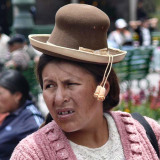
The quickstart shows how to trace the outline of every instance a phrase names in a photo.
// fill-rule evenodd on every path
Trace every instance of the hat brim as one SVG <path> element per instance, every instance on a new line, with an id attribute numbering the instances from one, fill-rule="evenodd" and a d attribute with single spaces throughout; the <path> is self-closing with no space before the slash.
<path id="1" fill-rule="evenodd" d="M 109 57 L 107 54 L 105 55 L 98 54 L 92 53 L 85 51 L 78 50 L 64 47 L 58 46 L 47 42 L 49 38 L 50 34 L 31 34 L 33 35 L 29 35 L 29 39 L 32 46 L 37 50 L 45 54 L 51 55 L 52 56 L 59 57 L 67 59 L 70 59 L 78 61 L 82 61 L 86 62 L 93 63 L 105 64 L 109 62 Z M 108 48 L 109 52 L 113 57 L 113 63 L 115 63 L 119 62 L 124 59 L 125 55 L 128 52 L 117 49 L 112 48 Z"/>

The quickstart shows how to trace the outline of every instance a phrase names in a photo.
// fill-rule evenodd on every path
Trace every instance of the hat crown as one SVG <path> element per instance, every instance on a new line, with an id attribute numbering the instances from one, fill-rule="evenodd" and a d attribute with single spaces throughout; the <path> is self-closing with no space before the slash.
<path id="1" fill-rule="evenodd" d="M 113 63 L 121 61 L 127 52 L 112 48 L 108 48 L 107 43 L 107 33 L 110 23 L 108 16 L 102 11 L 96 7 L 90 5 L 82 4 L 77 4 L 73 3 L 64 6 L 59 9 L 56 14 L 56 19 L 54 28 L 51 34 L 45 35 L 47 34 L 32 35 L 28 36 L 33 47 L 38 50 L 45 54 L 66 59 L 77 61 L 102 64 L 110 63 L 110 57 L 113 57 Z"/>
<path id="2" fill-rule="evenodd" d="M 48 41 L 49 42 L 59 46 L 70 48 L 77 49 L 80 47 L 83 47 L 96 50 L 97 49 L 106 48 L 107 46 L 107 31 L 109 27 L 110 23 L 110 21 L 108 17 L 104 12 L 97 8 L 96 7 L 84 4 L 71 4 L 64 6 L 58 10 L 57 15 L 56 13 L 56 18 L 54 30 L 52 32 Z"/>

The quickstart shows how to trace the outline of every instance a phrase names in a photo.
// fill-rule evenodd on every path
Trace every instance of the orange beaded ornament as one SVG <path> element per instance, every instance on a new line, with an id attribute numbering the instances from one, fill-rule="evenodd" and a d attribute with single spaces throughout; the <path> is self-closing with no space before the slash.
<path id="1" fill-rule="evenodd" d="M 100 85 L 98 85 L 94 94 L 94 97 L 97 98 L 98 101 L 104 101 L 104 100 L 106 96 L 106 91 L 105 86 L 109 75 L 111 71 L 113 60 L 113 55 L 110 55 L 108 51 L 109 61 L 105 70 L 105 72 L 103 78 L 103 79 Z M 107 73 L 107 77 L 106 74 L 106 72 Z M 107 72 L 108 71 L 108 74 Z"/>

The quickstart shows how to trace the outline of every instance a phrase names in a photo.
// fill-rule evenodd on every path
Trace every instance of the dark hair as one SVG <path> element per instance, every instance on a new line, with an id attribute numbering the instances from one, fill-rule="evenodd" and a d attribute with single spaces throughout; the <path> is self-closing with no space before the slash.
<path id="1" fill-rule="evenodd" d="M 83 68 L 89 72 L 93 75 L 98 85 L 99 84 L 100 84 L 103 78 L 104 73 L 106 68 L 106 65 L 102 65 L 89 63 L 80 62 L 68 60 L 50 56 L 45 54 L 42 54 L 36 67 L 36 75 L 42 89 L 43 91 L 43 86 L 42 73 L 44 68 L 48 63 L 53 62 L 58 62 L 65 61 L 71 63 L 75 65 L 77 65 Z M 110 76 L 109 74 L 108 81 L 110 85 L 110 90 L 106 98 L 103 103 L 104 112 L 105 111 L 107 111 L 111 109 L 116 106 L 119 102 L 119 98 L 120 90 L 118 80 L 116 75 L 113 69 L 111 69 Z"/>
<path id="2" fill-rule="evenodd" d="M 24 35 L 20 34 L 15 34 L 15 35 L 11 37 L 11 38 L 8 42 L 9 47 L 10 46 L 14 44 L 14 43 L 18 43 L 22 44 L 26 42 L 26 39 Z"/>
<path id="3" fill-rule="evenodd" d="M 0 34 L 4 33 L 3 32 L 3 29 L 1 25 L 0 27 Z"/>
<path id="4" fill-rule="evenodd" d="M 25 78 L 19 71 L 10 69 L 8 70 L 3 71 L 0 75 L 0 86 L 8 90 L 13 94 L 16 92 L 18 92 L 22 93 L 22 97 L 20 103 L 20 105 L 23 105 L 26 100 L 31 100 L 31 97 L 29 93 L 30 90 L 29 85 L 26 79 Z"/>

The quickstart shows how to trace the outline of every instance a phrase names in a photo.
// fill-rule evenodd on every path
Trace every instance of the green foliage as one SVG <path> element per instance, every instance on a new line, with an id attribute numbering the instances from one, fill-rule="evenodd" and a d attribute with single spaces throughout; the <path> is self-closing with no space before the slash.
<path id="1" fill-rule="evenodd" d="M 160 108 L 154 109 L 153 110 L 150 106 L 150 102 L 148 101 L 145 102 L 145 103 L 138 105 L 133 104 L 133 103 L 134 102 L 130 101 L 127 103 L 123 101 L 115 108 L 113 109 L 115 110 L 119 110 L 131 113 L 137 112 L 144 116 L 146 116 L 152 118 L 156 120 L 160 120 Z"/>
<path id="2" fill-rule="evenodd" d="M 35 75 L 34 71 L 35 67 L 35 63 L 32 61 L 30 61 L 30 63 L 27 69 L 22 71 L 22 73 L 25 77 L 27 80 L 29 84 L 32 95 L 36 97 L 34 98 L 38 98 L 38 94 L 40 93 L 40 88 Z"/>
<path id="3" fill-rule="evenodd" d="M 120 104 L 113 110 L 119 110 L 131 113 L 137 112 L 144 116 L 146 116 L 154 119 L 158 121 L 160 121 L 160 87 L 160 82 L 159 85 L 158 90 L 154 90 L 156 91 L 150 89 L 149 92 L 151 94 L 146 95 L 144 91 L 142 90 L 138 93 L 134 93 L 130 90 L 126 91 L 125 93 L 121 94 L 121 99 Z M 157 93 L 156 95 L 155 97 L 155 93 Z"/>

